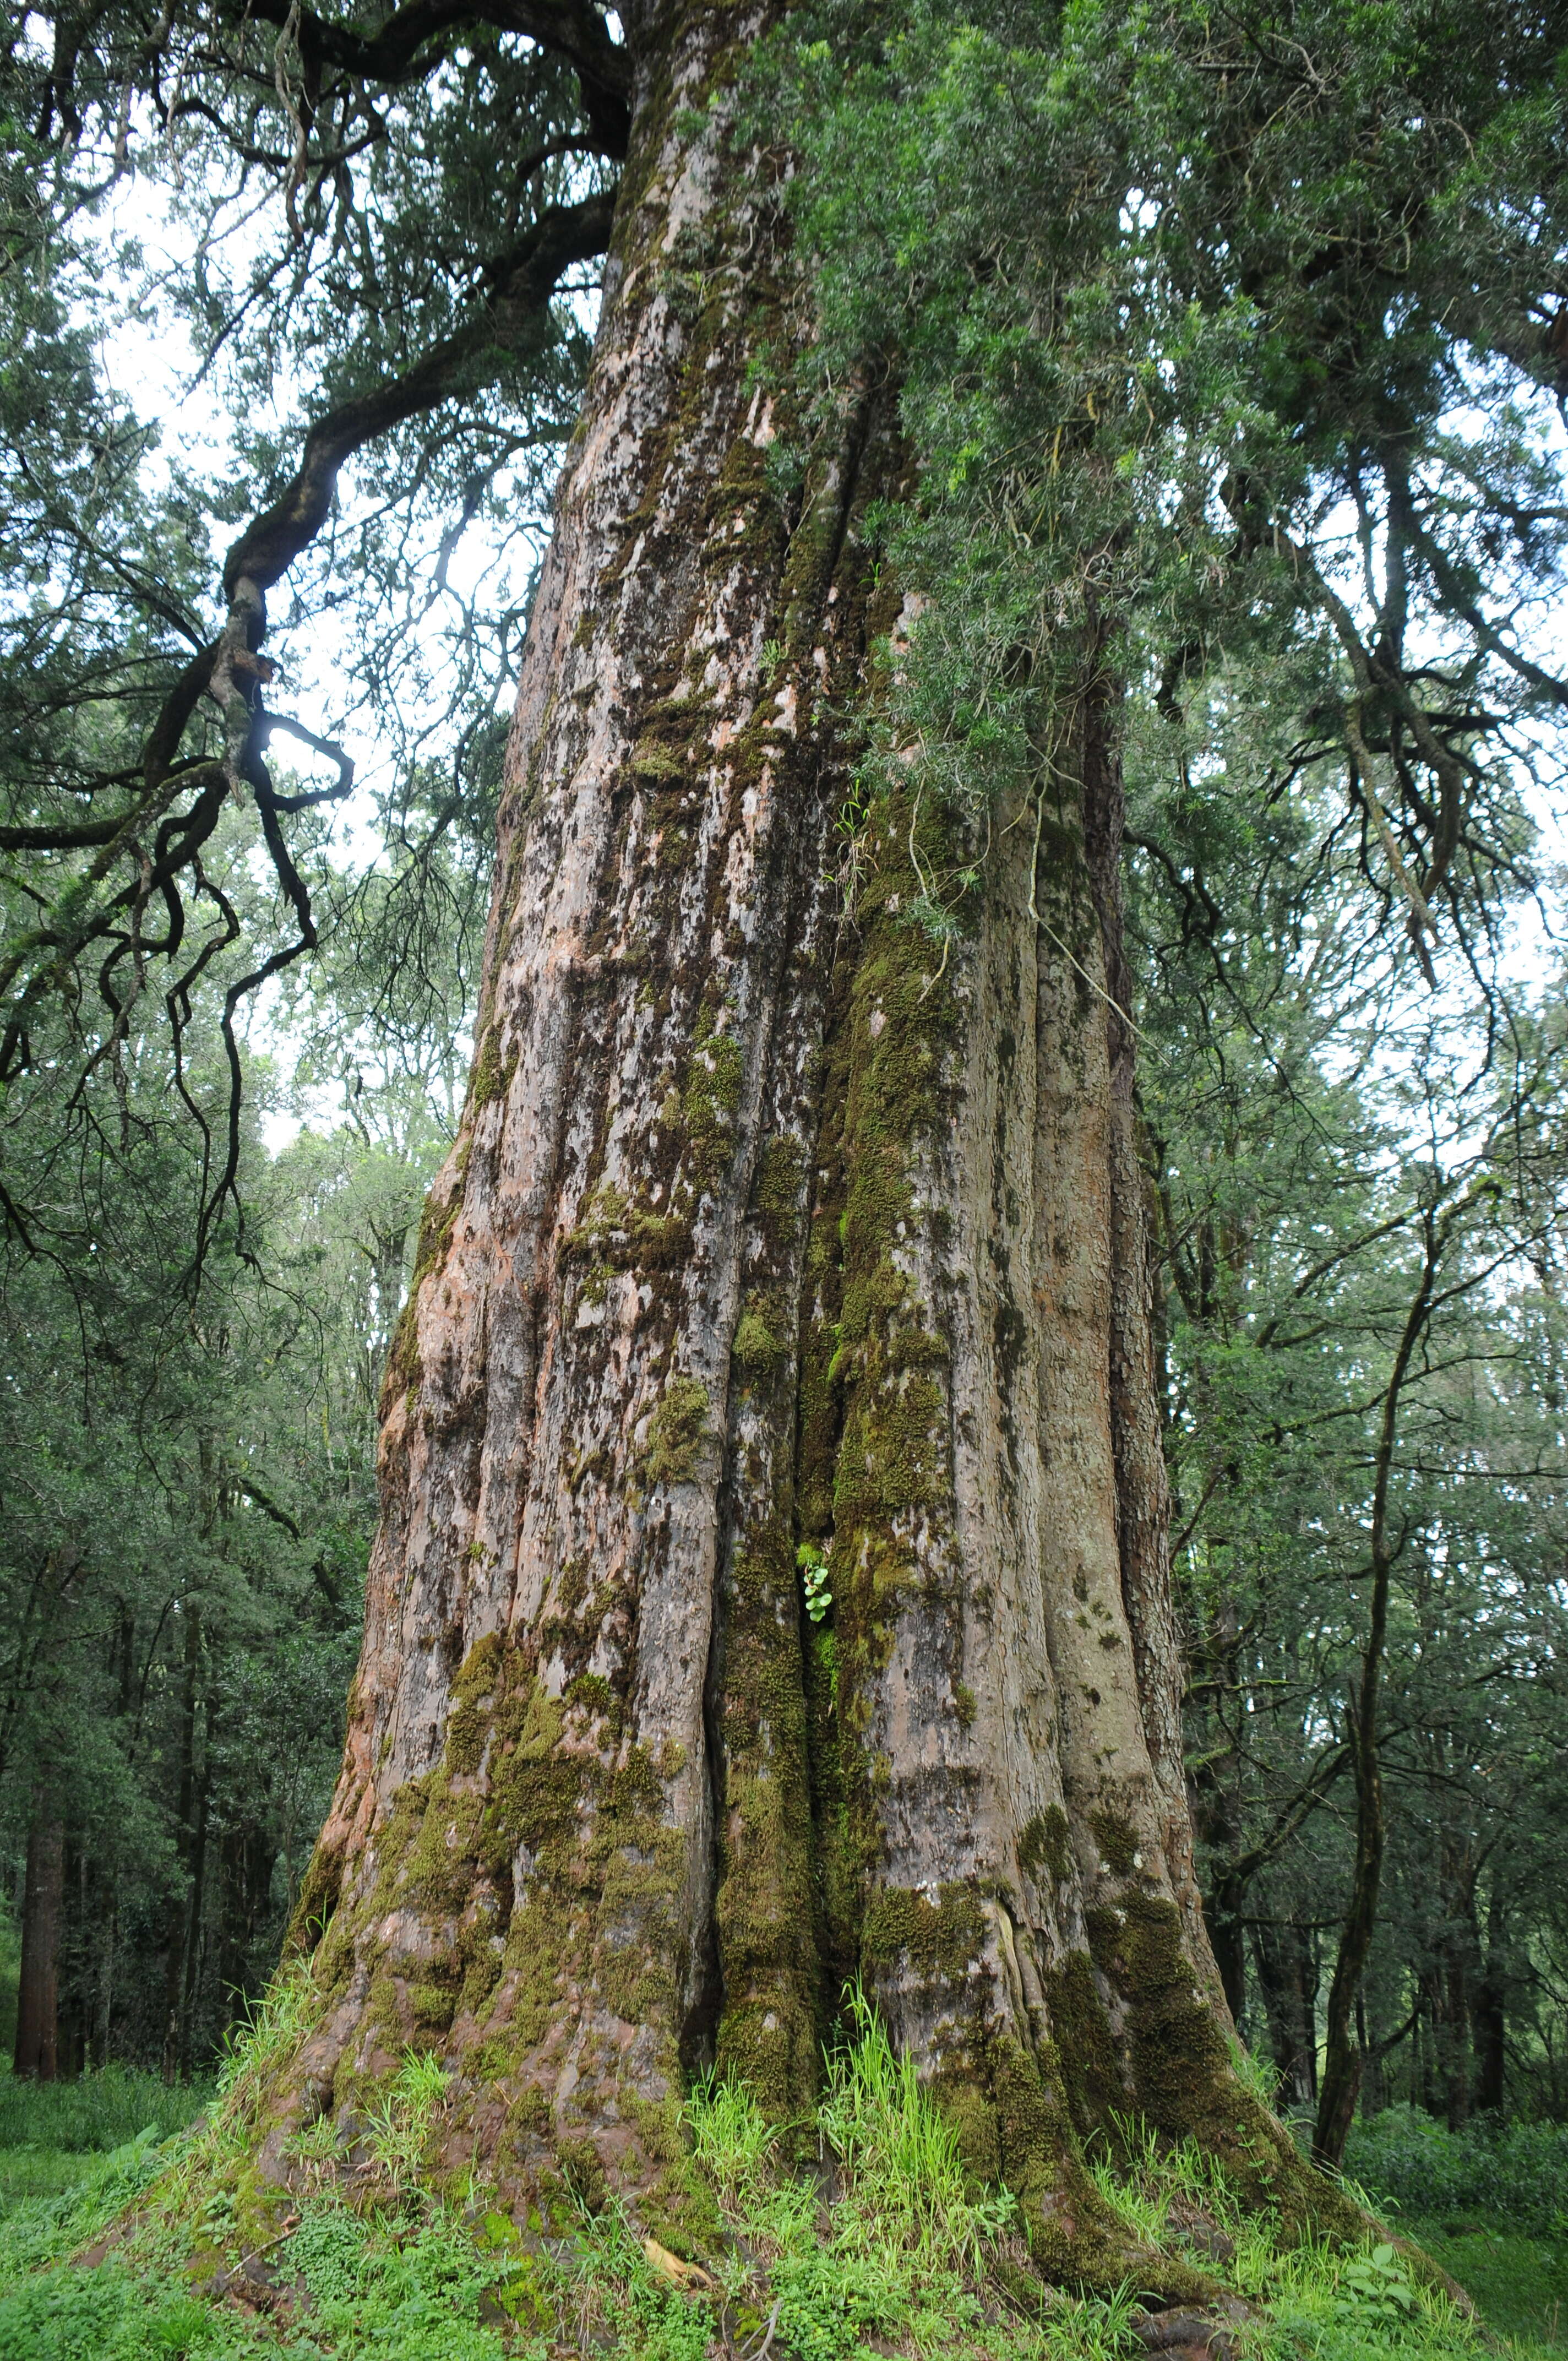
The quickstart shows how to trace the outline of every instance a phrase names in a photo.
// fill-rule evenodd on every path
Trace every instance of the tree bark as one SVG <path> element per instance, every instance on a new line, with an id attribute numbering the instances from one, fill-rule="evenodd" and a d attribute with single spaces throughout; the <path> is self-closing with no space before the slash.
<path id="1" fill-rule="evenodd" d="M 952 2114 L 974 2167 L 1018 2193 L 1041 2268 L 1079 2283 L 1196 2288 L 1190 2269 L 1137 2253 L 1082 2169 L 1080 2141 L 1122 2110 L 1201 2142 L 1289 2217 L 1350 2218 L 1238 2082 L 1191 1866 L 1150 1321 L 1150 1268 L 1121 938 L 1116 701 L 1103 650 L 1087 649 L 1073 759 L 994 824 L 960 937 L 942 949 L 906 917 L 921 881 L 974 858 L 961 824 L 911 790 L 845 836 L 858 731 L 909 619 L 862 540 L 865 504 L 901 480 L 892 389 L 868 378 L 816 434 L 798 489 L 780 448 L 804 431 L 776 381 L 798 324 L 773 196 L 707 107 L 731 74 L 737 11 L 692 7 L 663 45 L 641 28 L 633 125 L 594 368 L 534 608 L 510 742 L 473 1079 L 457 1143 L 433 1191 L 382 1400 L 382 1511 L 342 1779 L 295 1915 L 316 1991 L 316 2021 L 278 2085 L 262 2167 L 287 2179 L 289 2134 L 327 2108 L 350 2125 L 411 2043 L 437 2047 L 449 2070 L 444 2162 L 487 2162 L 507 2193 L 620 2186 L 653 2226 L 685 2203 L 684 2078 L 709 2058 L 747 2076 L 780 2114 L 808 2103 L 845 1975 L 856 1974 Z M 825 1565 L 830 1617 L 806 1613 L 800 1553 Z"/>
<path id="2" fill-rule="evenodd" d="M 1506 1946 L 1506 1926 L 1502 1880 L 1494 1867 L 1490 1879 L 1485 1964 L 1476 1994 L 1475 2015 L 1475 2104 L 1480 2113 L 1502 2113 L 1506 2094 L 1508 1973 Z"/>
<path id="3" fill-rule="evenodd" d="M 1391 1532 L 1389 1496 L 1401 1393 L 1427 1325 L 1451 1216 L 1439 1220 L 1433 1208 L 1423 1218 L 1423 1257 L 1417 1291 L 1407 1314 L 1385 1392 L 1380 1419 L 1370 1531 L 1371 1576 L 1367 1635 L 1357 1689 L 1348 1704 L 1349 1742 L 1355 1795 L 1355 1839 L 1350 1890 L 1326 2009 L 1323 2070 L 1312 2140 L 1313 2159 L 1331 2169 L 1339 2169 L 1362 2081 L 1363 2057 L 1352 2032 L 1354 2004 L 1375 1931 L 1387 1835 L 1378 1719 L 1393 1566 L 1403 1540 Z"/>
<path id="4" fill-rule="evenodd" d="M 1257 1920 L 1254 1927 L 1254 1955 L 1269 2031 L 1270 2043 L 1283 2093 L 1293 2110 L 1314 2106 L 1318 2098 L 1316 2012 L 1319 1974 L 1310 1934 L 1293 1921 Z"/>
<path id="5" fill-rule="evenodd" d="M 16 2025 L 13 2070 L 16 2077 L 54 2082 L 59 2071 L 59 1973 L 65 1868 L 64 1828 L 60 1810 L 47 1789 L 37 1796 L 28 1835 L 22 1923 Z"/>

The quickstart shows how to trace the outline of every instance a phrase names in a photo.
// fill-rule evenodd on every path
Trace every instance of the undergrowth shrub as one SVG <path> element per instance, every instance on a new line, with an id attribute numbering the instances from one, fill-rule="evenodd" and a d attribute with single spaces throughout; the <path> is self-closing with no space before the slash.
<path id="1" fill-rule="evenodd" d="M 331 2200 L 311 2207 L 284 2248 L 285 2270 L 303 2281 L 312 2300 L 301 2330 L 311 2341 L 303 2349 L 377 2361 L 501 2361 L 505 2349 L 499 2332 L 479 2317 L 497 2276 L 462 2223 L 435 2208 L 421 2209 L 421 2217 L 404 2220 L 378 2213 L 367 2218 Z"/>
<path id="2" fill-rule="evenodd" d="M 168 2087 L 157 2074 L 112 2064 L 71 2081 L 43 2083 L 0 2072 L 0 2149 L 26 2147 L 78 2153 L 114 2150 L 150 2126 L 166 2136 L 181 2128 L 208 2104 L 214 2092 L 210 2081 Z"/>
<path id="3" fill-rule="evenodd" d="M 170 2361 L 212 2350 L 219 2326 L 207 2307 L 187 2292 L 172 2290 L 113 2260 L 92 2271 L 60 2271 L 25 2282 L 0 2298 L 0 2361 Z"/>
<path id="4" fill-rule="evenodd" d="M 1473 2212 L 1506 2218 L 1511 2225 L 1552 2239 L 1568 2238 L 1568 2125 L 1478 2122 L 1458 2133 L 1411 2105 L 1399 2103 L 1353 2127 L 1345 2152 L 1345 2170 L 1375 2196 L 1410 2214 L 1433 2218 Z"/>

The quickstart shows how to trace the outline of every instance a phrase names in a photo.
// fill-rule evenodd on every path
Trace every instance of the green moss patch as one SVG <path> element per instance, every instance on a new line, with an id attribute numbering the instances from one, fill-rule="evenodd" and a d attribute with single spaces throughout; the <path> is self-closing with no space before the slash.
<path id="1" fill-rule="evenodd" d="M 689 1484 L 700 1473 L 711 1434 L 712 1403 L 707 1387 L 695 1377 L 677 1377 L 669 1381 L 650 1415 L 645 1438 L 636 1456 L 636 1471 L 645 1486 Z"/>

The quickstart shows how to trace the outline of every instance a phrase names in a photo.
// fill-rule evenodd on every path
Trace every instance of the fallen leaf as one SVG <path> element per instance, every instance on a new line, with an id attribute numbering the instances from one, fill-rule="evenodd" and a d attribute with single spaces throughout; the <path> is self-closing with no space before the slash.
<path id="1" fill-rule="evenodd" d="M 694 2288 L 713 2291 L 717 2283 L 698 2266 L 684 2261 L 650 2236 L 644 2236 L 641 2243 L 646 2258 L 653 2268 L 683 2290 Z"/>

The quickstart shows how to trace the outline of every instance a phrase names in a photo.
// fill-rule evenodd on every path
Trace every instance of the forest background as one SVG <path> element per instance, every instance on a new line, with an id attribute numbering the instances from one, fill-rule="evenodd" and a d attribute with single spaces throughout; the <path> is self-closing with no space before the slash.
<path id="1" fill-rule="evenodd" d="M 399 426 L 344 478 L 327 545 L 311 554 L 280 637 L 293 835 L 281 863 L 259 807 L 226 800 L 202 853 L 212 928 L 168 1003 L 148 990 L 136 944 L 121 967 L 23 1005 L 0 1051 L 0 1837 L 14 1980 L 28 1973 L 7 2040 L 20 2072 L 74 2076 L 117 2062 L 184 2081 L 209 2070 L 276 1958 L 336 1770 L 373 1517 L 376 1400 L 412 1263 L 424 1186 L 449 1144 L 467 1078 L 476 959 L 509 693 L 554 469 L 567 432 L 595 299 L 594 266 L 558 310 L 549 362 L 517 397 Z M 1160 1347 L 1173 1488 L 1174 1563 L 1190 1668 L 1187 1738 L 1214 1948 L 1245 2041 L 1272 2065 L 1288 2111 L 1310 2115 L 1329 1984 L 1352 1899 L 1358 1701 L 1374 1664 L 1383 1682 L 1376 1764 L 1387 1857 L 1356 2007 L 1364 2118 L 1399 2102 L 1443 2120 L 1568 2120 L 1568 1524 L 1565 1524 L 1564 1087 L 1555 704 L 1529 656 L 1483 770 L 1486 829 L 1455 848 L 1442 932 L 1412 909 L 1409 873 L 1366 781 L 1346 797 L 1332 631 L 1289 621 L 1234 637 L 1190 691 L 1179 656 L 1153 667 L 1125 717 L 1135 1008 L 1151 1185 L 1160 1209 Z M 230 170 L 194 102 L 155 136 L 130 119 L 65 171 L 36 127 L 44 62 L 24 19 L 11 27 L 5 270 L 0 281 L 0 893 L 8 945 L 27 942 L 41 905 L 60 908 L 84 882 L 95 840 L 50 843 L 39 815 L 115 774 L 208 595 L 212 557 L 276 473 L 318 382 L 330 390 L 365 365 L 334 341 L 331 175 L 310 191 L 261 148 Z M 1425 456 L 1432 510 L 1473 600 L 1501 574 L 1520 645 L 1551 648 L 1562 535 L 1560 417 L 1511 388 L 1458 380 Z M 373 146 L 367 184 L 332 230 L 399 288 L 398 303 L 440 309 L 440 207 L 460 211 L 510 76 L 547 73 L 527 44 L 474 46 L 399 124 L 397 191 Z M 1386 523 L 1372 490 L 1320 519 L 1332 578 L 1353 607 L 1383 605 Z M 177 419 L 141 407 L 115 357 L 170 337 L 190 354 L 205 448 L 182 449 Z M 532 161 L 565 199 L 592 196 L 568 142 Z M 271 247 L 272 213 L 304 206 L 305 227 Z M 1470 549 L 1511 498 L 1511 540 Z M 128 153 L 150 194 L 125 204 Z"/>

